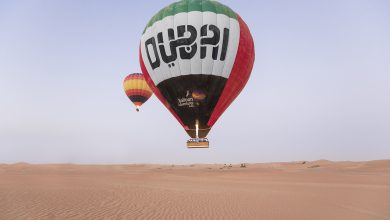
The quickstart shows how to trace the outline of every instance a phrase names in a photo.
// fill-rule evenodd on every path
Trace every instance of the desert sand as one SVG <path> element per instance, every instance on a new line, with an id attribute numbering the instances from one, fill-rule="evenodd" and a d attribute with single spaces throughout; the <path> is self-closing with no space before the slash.
<path id="1" fill-rule="evenodd" d="M 254 164 L 248 164 L 241 168 L 240 164 L 226 165 L 206 165 L 202 164 L 186 165 L 74 165 L 70 164 L 56 165 L 4 164 L 0 166 L 0 219 L 144 219 L 309 219 L 339 219 L 345 220 L 390 219 L 390 160 L 363 162 L 336 162 L 324 161 Z"/>

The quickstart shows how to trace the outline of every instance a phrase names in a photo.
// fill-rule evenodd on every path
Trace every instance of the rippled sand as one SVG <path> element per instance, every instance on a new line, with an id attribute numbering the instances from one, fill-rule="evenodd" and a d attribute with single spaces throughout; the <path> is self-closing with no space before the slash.
<path id="1" fill-rule="evenodd" d="M 323 161 L 259 164 L 247 164 L 247 168 L 240 168 L 240 165 L 195 165 L 179 166 L 157 165 L 117 165 L 113 166 L 97 165 L 34 165 L 24 164 L 0 165 L 0 219 L 175 219 L 318 219 L 365 219 L 390 219 L 390 160 L 358 162 L 337 162 Z"/>

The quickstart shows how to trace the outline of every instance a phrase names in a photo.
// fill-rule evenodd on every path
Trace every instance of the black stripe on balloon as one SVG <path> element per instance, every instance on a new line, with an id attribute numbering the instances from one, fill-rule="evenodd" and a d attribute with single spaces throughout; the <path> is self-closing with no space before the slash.
<path id="1" fill-rule="evenodd" d="M 147 101 L 148 98 L 143 96 L 137 95 L 133 95 L 129 97 L 132 102 L 139 102 L 143 103 Z"/>
<path id="2" fill-rule="evenodd" d="M 159 90 L 173 110 L 185 125 L 189 127 L 189 130 L 186 130 L 189 135 L 194 138 L 196 135 L 195 128 L 196 122 L 198 122 L 199 128 L 199 137 L 206 137 L 211 128 L 207 124 L 216 105 L 227 81 L 227 79 L 220 76 L 200 74 L 193 75 L 184 75 L 177 77 L 170 78 L 159 83 L 157 86 Z"/>

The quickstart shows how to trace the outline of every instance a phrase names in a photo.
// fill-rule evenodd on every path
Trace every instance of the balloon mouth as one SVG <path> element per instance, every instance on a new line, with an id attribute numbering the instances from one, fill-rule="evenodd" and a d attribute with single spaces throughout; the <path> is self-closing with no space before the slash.
<path id="1" fill-rule="evenodd" d="M 202 133 L 202 138 L 199 138 L 199 130 L 200 132 L 199 126 L 199 122 L 200 121 L 196 120 L 195 124 L 195 138 L 191 136 L 192 138 L 187 141 L 187 148 L 208 148 L 209 146 L 209 140 L 204 136 L 208 134 L 207 133 L 205 134 Z M 193 130 L 194 130 L 194 129 L 190 129 Z"/>
<path id="2" fill-rule="evenodd" d="M 196 137 L 198 140 L 199 136 L 199 127 L 198 120 L 196 120 L 196 126 L 195 124 L 196 132 Z"/>
<path id="3" fill-rule="evenodd" d="M 207 135 L 211 129 L 212 128 L 207 128 L 201 129 L 203 128 L 198 128 L 198 132 L 196 129 L 192 128 L 193 129 L 189 128 L 191 129 L 185 129 L 185 130 L 190 137 L 193 138 L 206 138 Z"/>

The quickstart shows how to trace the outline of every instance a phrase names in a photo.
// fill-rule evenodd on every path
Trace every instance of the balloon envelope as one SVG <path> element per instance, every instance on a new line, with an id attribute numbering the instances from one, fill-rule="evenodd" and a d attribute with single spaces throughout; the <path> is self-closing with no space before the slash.
<path id="1" fill-rule="evenodd" d="M 150 87 L 160 100 L 176 118 L 192 138 L 198 137 L 202 138 L 206 137 L 211 128 L 221 115 L 239 94 L 247 82 L 251 73 L 255 57 L 253 39 L 247 26 L 240 16 L 226 6 L 215 1 L 205 0 L 184 0 L 174 3 L 160 10 L 148 23 L 143 33 L 140 44 L 140 62 L 141 68 Z"/>
<path id="2" fill-rule="evenodd" d="M 128 75 L 124 80 L 123 86 L 126 94 L 136 107 L 137 111 L 138 111 L 140 106 L 146 102 L 151 96 L 152 95 L 152 91 L 146 82 L 144 77 L 142 73 L 135 73 Z"/>

